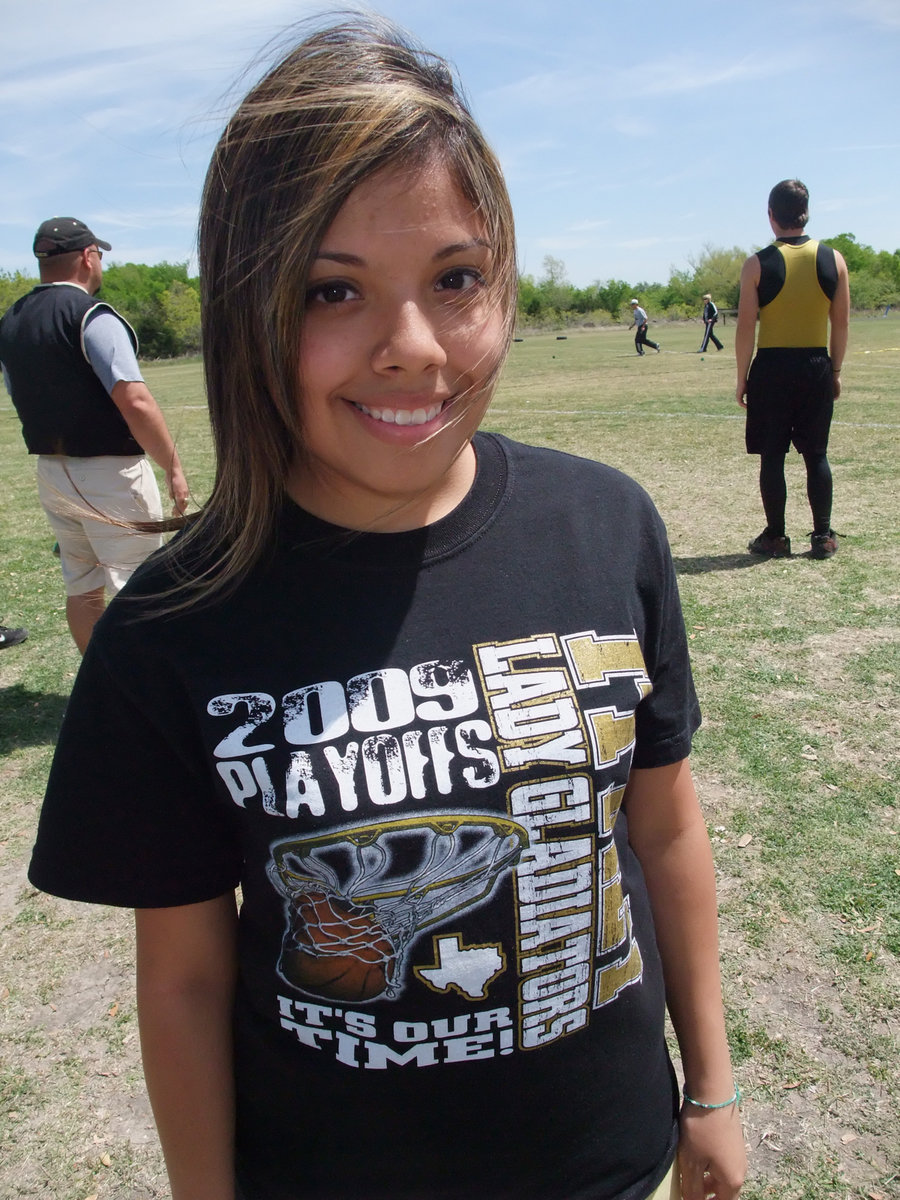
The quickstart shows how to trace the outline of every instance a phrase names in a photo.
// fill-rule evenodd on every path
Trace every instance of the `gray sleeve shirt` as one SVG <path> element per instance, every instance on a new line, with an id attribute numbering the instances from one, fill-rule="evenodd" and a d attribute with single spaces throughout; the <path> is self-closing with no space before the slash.
<path id="1" fill-rule="evenodd" d="M 111 394 L 114 387 L 120 381 L 144 381 L 129 335 L 121 320 L 110 310 L 102 310 L 88 321 L 83 333 L 83 343 L 86 356 L 104 388 Z"/>

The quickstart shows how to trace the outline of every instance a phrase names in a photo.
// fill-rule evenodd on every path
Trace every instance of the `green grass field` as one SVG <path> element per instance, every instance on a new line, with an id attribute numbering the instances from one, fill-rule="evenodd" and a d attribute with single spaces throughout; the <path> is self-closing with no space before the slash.
<path id="1" fill-rule="evenodd" d="M 742 413 L 734 402 L 733 324 L 719 329 L 726 351 L 699 356 L 700 324 L 650 325 L 663 350 L 639 360 L 624 328 L 537 335 L 515 344 L 486 425 L 505 434 L 609 462 L 637 478 L 655 499 L 669 527 L 704 716 L 693 759 L 719 871 L 723 969 L 737 1079 L 742 1087 L 750 1166 L 746 1200 L 884 1200 L 900 1196 L 900 810 L 898 804 L 900 524 L 900 318 L 854 320 L 831 443 L 839 553 L 827 563 L 810 559 L 802 461 L 794 454 L 788 464 L 790 560 L 756 561 L 744 549 L 764 524 L 756 483 L 757 460 L 744 454 Z M 142 1085 L 136 1030 L 130 914 L 55 901 L 28 886 L 25 872 L 53 742 L 79 660 L 65 628 L 62 584 L 14 413 L 4 393 L 0 405 L 3 570 L 0 574 L 0 623 L 29 627 L 29 641 L 0 653 L 0 862 L 0 1197 L 36 1200 L 147 1200 L 168 1195 Z M 211 460 L 199 362 L 147 364 L 146 379 L 165 410 L 198 501 L 210 489 Z"/>

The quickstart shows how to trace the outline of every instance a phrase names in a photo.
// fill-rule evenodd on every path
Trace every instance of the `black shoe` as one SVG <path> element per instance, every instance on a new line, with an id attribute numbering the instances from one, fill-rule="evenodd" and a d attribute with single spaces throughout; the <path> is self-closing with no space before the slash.
<path id="1" fill-rule="evenodd" d="M 836 534 L 832 529 L 826 534 L 810 533 L 811 557 L 818 559 L 826 559 L 834 556 L 838 547 L 838 542 Z"/>
<path id="2" fill-rule="evenodd" d="M 768 530 L 764 530 L 760 535 L 748 544 L 748 551 L 753 554 L 775 558 L 791 556 L 791 547 L 790 538 L 786 536 L 772 537 L 768 535 Z"/>
<path id="3" fill-rule="evenodd" d="M 22 628 L 12 629 L 4 626 L 0 626 L 0 648 L 4 648 L 18 644 L 27 639 L 28 634 L 26 629 Z"/>

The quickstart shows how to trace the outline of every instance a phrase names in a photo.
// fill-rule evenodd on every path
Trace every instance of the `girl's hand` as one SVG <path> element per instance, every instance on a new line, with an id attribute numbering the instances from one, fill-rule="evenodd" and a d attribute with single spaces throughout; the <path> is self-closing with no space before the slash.
<path id="1" fill-rule="evenodd" d="M 684 1104 L 680 1115 L 680 1136 L 678 1154 L 683 1200 L 731 1200 L 739 1194 L 746 1172 L 746 1153 L 739 1111 L 736 1104 L 725 1109 L 707 1110 Z"/>

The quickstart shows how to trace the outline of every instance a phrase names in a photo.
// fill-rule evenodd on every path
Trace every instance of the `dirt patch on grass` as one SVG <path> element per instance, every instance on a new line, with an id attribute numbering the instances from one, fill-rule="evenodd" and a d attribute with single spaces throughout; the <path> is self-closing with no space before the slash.
<path id="1" fill-rule="evenodd" d="M 140 1068 L 129 913 L 66 903 L 34 891 L 25 878 L 32 838 L 7 837 L 0 881 L 0 1041 L 0 1157 L 3 1161 L 0 1195 L 4 1200 L 83 1200 L 95 1194 L 99 1200 L 149 1200 L 167 1195 L 162 1162 Z"/>
<path id="2" fill-rule="evenodd" d="M 744 1106 L 745 1134 L 750 1147 L 751 1175 L 788 1186 L 799 1164 L 819 1161 L 830 1165 L 835 1178 L 849 1187 L 897 1196 L 898 1190 L 884 1191 L 900 1158 L 900 1113 L 883 1076 L 888 1063 L 873 1061 L 868 1051 L 874 1037 L 894 1043 L 900 1033 L 900 1022 L 882 1017 L 863 1039 L 848 1031 L 863 1007 L 855 982 L 818 959 L 809 927 L 786 924 L 773 930 L 770 945 L 762 953 L 726 930 L 722 941 L 725 961 L 741 967 L 728 981 L 730 1003 L 741 1013 L 754 1054 L 736 1067 L 747 1097 Z"/>
<path id="3" fill-rule="evenodd" d="M 781 895 L 769 888 L 771 851 L 763 837 L 734 830 L 729 819 L 736 810 L 757 809 L 740 788 L 711 773 L 699 772 L 698 787 L 718 865 L 723 975 L 737 1077 L 745 1096 L 743 1112 L 751 1172 L 744 1194 L 754 1200 L 802 1200 L 878 1196 L 890 1200 L 900 1195 L 900 1179 L 894 1174 L 900 1159 L 900 1110 L 896 1054 L 900 1043 L 900 962 L 876 940 L 882 923 L 854 914 L 830 913 L 817 906 L 800 904 L 785 909 Z M 882 809 L 880 826 L 889 832 L 900 826 L 900 809 Z M 831 656 L 837 672 L 852 652 Z M 798 894 L 803 895 L 813 882 L 797 876 Z M 878 645 L 878 637 L 860 639 L 863 647 Z M 795 870 L 802 874 L 805 865 L 798 856 Z"/>

